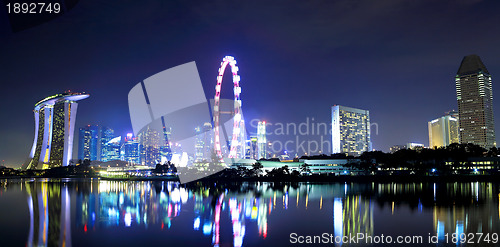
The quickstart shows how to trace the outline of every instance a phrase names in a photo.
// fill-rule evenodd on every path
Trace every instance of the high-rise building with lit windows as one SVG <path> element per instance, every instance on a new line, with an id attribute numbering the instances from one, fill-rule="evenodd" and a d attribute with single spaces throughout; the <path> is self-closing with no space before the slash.
<path id="1" fill-rule="evenodd" d="M 43 169 L 62 166 L 68 166 L 72 157 L 74 128 L 76 119 L 77 105 L 76 101 L 89 97 L 88 94 L 66 92 L 66 93 L 54 95 L 46 98 L 35 104 L 34 112 L 35 122 L 35 135 L 33 145 L 28 160 L 22 167 L 26 169 Z"/>
<path id="2" fill-rule="evenodd" d="M 134 137 L 132 133 L 128 133 L 126 138 L 125 139 L 121 149 L 121 153 L 123 153 L 123 160 L 133 164 L 139 164 L 140 162 L 140 154 L 139 143 L 138 138 Z"/>
<path id="3" fill-rule="evenodd" d="M 444 116 L 433 120 L 428 122 L 429 140 L 429 148 L 440 147 L 444 147 L 449 145 L 453 143 L 459 143 L 458 126 L 458 112 L 449 112 Z"/>
<path id="4" fill-rule="evenodd" d="M 258 122 L 257 131 L 257 157 L 255 158 L 259 159 L 263 158 L 265 159 L 267 158 L 266 145 L 267 147 L 266 128 L 266 122 L 264 121 L 260 121 Z"/>
<path id="5" fill-rule="evenodd" d="M 108 157 L 108 153 L 115 151 L 109 150 L 110 146 L 106 144 L 115 138 L 114 131 L 113 129 L 106 127 L 102 127 L 98 125 L 88 125 L 79 129 L 78 157 L 79 160 L 83 160 L 87 159 L 91 161 L 101 161 L 105 162 L 109 160 Z"/>
<path id="6" fill-rule="evenodd" d="M 101 159 L 102 162 L 106 162 L 116 160 L 120 160 L 121 144 L 121 136 L 119 136 L 112 139 L 105 143 L 103 147 L 103 151 Z"/>
<path id="7" fill-rule="evenodd" d="M 210 122 L 206 122 L 203 126 L 195 128 L 196 135 L 195 150 L 195 162 L 211 162 L 211 158 L 213 143 L 213 134 L 212 125 Z"/>
<path id="8" fill-rule="evenodd" d="M 332 115 L 332 153 L 344 153 L 357 156 L 366 151 L 371 151 L 370 126 L 370 122 L 369 111 L 337 105 L 331 107 Z"/>
<path id="9" fill-rule="evenodd" d="M 460 143 L 470 143 L 478 145 L 484 148 L 490 148 L 496 146 L 495 135 L 493 111 L 493 102 L 491 76 L 478 55 L 470 55 L 463 58 L 455 78 L 459 117 L 459 137 Z"/>
<path id="10" fill-rule="evenodd" d="M 113 129 L 106 127 L 101 127 L 100 130 L 99 140 L 98 140 L 100 147 L 99 145 L 97 156 L 97 160 L 104 162 L 111 161 L 109 160 L 114 160 L 116 149 L 116 140 L 115 132 Z M 110 141 L 114 139 L 115 139 L 113 142 Z"/>
<path id="11" fill-rule="evenodd" d="M 101 144 L 100 140 L 101 134 L 101 130 L 100 126 L 96 125 L 88 125 L 79 129 L 78 148 L 78 159 L 83 160 L 87 159 L 92 161 L 99 160 L 100 155 L 101 151 Z"/>
<path id="12" fill-rule="evenodd" d="M 154 129 L 148 126 L 148 127 L 141 131 L 138 135 L 140 155 L 140 160 L 142 165 L 153 166 L 161 162 L 160 148 L 163 146 L 162 143 L 161 133 Z"/>

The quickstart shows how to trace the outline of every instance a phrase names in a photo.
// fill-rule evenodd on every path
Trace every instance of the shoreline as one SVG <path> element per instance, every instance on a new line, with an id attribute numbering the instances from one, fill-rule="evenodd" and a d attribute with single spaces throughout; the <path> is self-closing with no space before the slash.
<path id="1" fill-rule="evenodd" d="M 243 177 L 239 178 L 217 177 L 206 177 L 186 184 L 201 182 L 279 182 L 312 182 L 331 183 L 354 182 L 364 183 L 369 182 L 383 183 L 390 182 L 402 183 L 411 182 L 411 183 L 420 182 L 448 183 L 453 182 L 500 182 L 500 175 L 459 175 L 437 176 L 403 175 L 358 175 L 354 176 L 318 176 L 296 177 L 289 176 L 275 177 Z M 114 178 L 94 176 L 6 176 L 4 177 L 0 177 L 0 179 L 94 179 L 114 181 L 180 181 L 176 178 L 168 177 L 169 178 L 154 177 L 149 178 L 145 177 L 119 178 Z"/>

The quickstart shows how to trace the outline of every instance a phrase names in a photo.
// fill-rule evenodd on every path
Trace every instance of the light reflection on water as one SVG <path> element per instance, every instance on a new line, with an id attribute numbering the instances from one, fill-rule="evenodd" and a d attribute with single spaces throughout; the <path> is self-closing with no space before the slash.
<path id="1" fill-rule="evenodd" d="M 2 188 L 0 199 L 0 217 L 20 206 L 1 199 L 10 192 L 26 196 L 27 212 L 17 210 L 17 214 L 29 214 L 29 227 L 26 233 L 26 246 L 82 246 L 107 242 L 106 233 L 120 237 L 110 244 L 137 246 L 133 239 L 153 241 L 160 243 L 185 242 L 190 245 L 205 246 L 246 246 L 259 244 L 265 246 L 290 245 L 289 233 L 296 232 L 305 235 L 319 235 L 330 232 L 335 238 L 360 233 L 371 235 L 421 235 L 426 244 L 429 236 L 437 236 L 441 244 L 453 234 L 470 233 L 498 233 L 500 229 L 500 193 L 498 184 L 481 182 L 465 183 L 347 183 L 325 184 L 297 183 L 242 183 L 181 185 L 175 182 L 159 181 L 129 181 L 33 179 L 29 180 L 0 180 Z M 11 231 L 24 231 L 23 223 L 12 223 Z M 9 239 L 9 232 L 0 232 L 1 239 Z M 142 232 L 134 236 L 133 231 Z"/>

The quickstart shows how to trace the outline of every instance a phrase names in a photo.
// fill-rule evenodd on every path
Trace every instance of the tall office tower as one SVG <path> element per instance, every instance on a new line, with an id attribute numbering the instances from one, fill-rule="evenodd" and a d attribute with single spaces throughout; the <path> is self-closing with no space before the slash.
<path id="1" fill-rule="evenodd" d="M 91 137 L 90 130 L 86 128 L 81 128 L 79 129 L 79 133 L 78 140 L 79 138 L 78 145 L 78 159 L 84 161 L 82 160 L 86 159 L 90 160 L 90 155 Z"/>
<path id="2" fill-rule="evenodd" d="M 250 152 L 251 159 L 257 159 L 257 136 L 251 136 L 250 139 L 250 151 L 251 153 Z"/>
<path id="3" fill-rule="evenodd" d="M 161 156 L 165 157 L 167 161 L 171 161 L 173 154 L 171 144 L 171 136 L 172 128 L 165 125 L 165 120 L 163 115 L 161 118 L 162 126 L 163 138 L 162 143 L 163 143 L 161 147 L 160 148 Z"/>
<path id="4" fill-rule="evenodd" d="M 429 148 L 440 147 L 444 147 L 449 145 L 453 143 L 459 143 L 458 126 L 458 114 L 455 112 L 449 112 L 444 116 L 433 120 L 428 122 L 429 140 Z"/>
<path id="5" fill-rule="evenodd" d="M 370 122 L 369 111 L 343 106 L 335 105 L 331 107 L 332 113 L 332 153 L 345 153 L 351 155 L 357 156 L 366 151 L 371 151 L 370 126 Z"/>
<path id="6" fill-rule="evenodd" d="M 459 137 L 460 143 L 470 143 L 478 145 L 484 148 L 490 148 L 496 146 L 495 135 L 492 99 L 493 101 L 492 91 L 491 76 L 478 55 L 470 55 L 465 57 L 462 61 L 455 78 L 459 117 Z"/>
<path id="7" fill-rule="evenodd" d="M 195 162 L 211 162 L 211 158 L 213 143 L 213 135 L 212 124 L 208 122 L 204 123 L 203 127 L 198 127 L 195 129 L 196 133 L 195 154 Z"/>
<path id="8" fill-rule="evenodd" d="M 203 162 L 203 149 L 204 145 L 203 138 L 203 133 L 201 127 L 200 128 L 199 126 L 195 128 L 196 141 L 195 144 L 195 162 L 200 163 L 198 162 Z"/>
<path id="9" fill-rule="evenodd" d="M 137 138 L 133 137 L 133 133 L 128 133 L 126 139 L 125 139 L 123 144 L 121 153 L 123 153 L 123 160 L 133 164 L 139 164 L 140 162 L 140 157 L 139 142 Z"/>
<path id="10" fill-rule="evenodd" d="M 245 142 L 245 154 L 244 159 L 252 159 L 254 158 L 253 153 L 253 148 L 252 141 L 251 139 L 247 139 Z"/>
<path id="11" fill-rule="evenodd" d="M 267 158 L 266 145 L 267 147 L 266 128 L 266 122 L 264 121 L 260 121 L 258 122 L 257 131 L 257 157 L 255 158 L 259 159 L 263 158 L 265 159 Z"/>
<path id="12" fill-rule="evenodd" d="M 66 92 L 66 93 L 51 96 L 44 99 L 35 104 L 34 112 L 35 124 L 35 135 L 33 145 L 28 160 L 22 167 L 26 169 L 43 169 L 62 166 L 67 166 L 72 158 L 74 128 L 77 110 L 77 105 L 76 101 L 89 97 L 88 94 Z"/>
<path id="13" fill-rule="evenodd" d="M 105 143 L 103 147 L 103 153 L 101 159 L 102 162 L 106 162 L 114 160 L 120 160 L 121 140 L 121 136 L 118 136 Z"/>
<path id="14" fill-rule="evenodd" d="M 81 160 L 87 159 L 93 161 L 100 160 L 101 146 L 101 130 L 100 126 L 96 125 L 88 125 L 79 129 L 79 141 L 78 158 Z"/>
<path id="15" fill-rule="evenodd" d="M 238 147 L 237 158 L 244 159 L 246 155 L 246 132 L 245 121 L 242 119 L 240 122 L 240 131 L 239 140 L 240 146 Z"/>
<path id="16" fill-rule="evenodd" d="M 160 148 L 162 147 L 162 139 L 160 133 L 154 129 L 149 127 L 142 131 L 138 134 L 140 154 L 140 158 L 141 164 L 149 166 L 154 166 L 161 162 Z"/>
<path id="17" fill-rule="evenodd" d="M 115 151 L 111 150 L 109 145 L 106 144 L 116 137 L 113 129 L 106 127 L 102 127 L 100 130 L 100 138 L 98 142 L 99 146 L 98 151 L 98 158 L 97 160 L 105 162 L 109 160 L 108 155 L 109 152 L 113 152 Z"/>

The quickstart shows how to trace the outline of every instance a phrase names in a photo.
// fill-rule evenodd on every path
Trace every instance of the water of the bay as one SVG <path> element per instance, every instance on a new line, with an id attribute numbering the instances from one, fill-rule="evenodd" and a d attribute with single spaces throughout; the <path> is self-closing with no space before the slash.
<path id="1" fill-rule="evenodd" d="M 95 179 L 0 179 L 0 246 L 309 246 L 313 245 L 346 246 L 373 246 L 387 246 L 390 240 L 394 246 L 463 246 L 467 245 L 498 246 L 500 225 L 500 184 L 487 182 L 425 183 L 286 183 L 269 182 L 192 184 L 186 185 L 165 181 L 110 181 Z M 395 244 L 400 241 L 406 244 Z"/>

